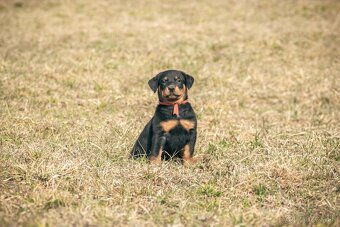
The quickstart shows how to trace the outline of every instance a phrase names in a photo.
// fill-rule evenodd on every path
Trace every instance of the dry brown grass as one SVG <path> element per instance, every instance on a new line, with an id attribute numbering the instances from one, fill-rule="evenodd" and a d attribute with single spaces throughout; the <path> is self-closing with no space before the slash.
<path id="1" fill-rule="evenodd" d="M 339 226 L 340 97 L 340 47 L 340 2 L 335 0 L 295 1 L 166 1 L 52 1 L 0 1 L 0 225 L 57 225 L 187 225 L 191 226 L 212 225 L 301 225 L 322 224 Z M 182 69 L 195 77 L 196 81 L 190 93 L 190 99 L 199 119 L 197 155 L 203 160 L 193 168 L 184 168 L 176 162 L 165 162 L 160 166 L 151 166 L 143 160 L 135 161 L 128 159 L 128 153 L 141 130 L 153 113 L 157 100 L 147 85 L 147 80 L 158 72 L 169 68 Z"/>

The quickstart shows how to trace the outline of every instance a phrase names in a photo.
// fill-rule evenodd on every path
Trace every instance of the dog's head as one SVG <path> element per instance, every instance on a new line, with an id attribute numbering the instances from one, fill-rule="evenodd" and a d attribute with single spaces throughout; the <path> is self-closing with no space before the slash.
<path id="1" fill-rule="evenodd" d="M 153 91 L 154 92 L 158 91 L 159 100 L 163 102 L 165 101 L 168 102 L 179 103 L 187 99 L 188 95 L 187 94 L 187 90 L 191 88 L 194 82 L 194 78 L 191 76 L 181 71 L 173 70 L 167 70 L 156 75 L 156 76 L 149 80 L 148 84 Z"/>

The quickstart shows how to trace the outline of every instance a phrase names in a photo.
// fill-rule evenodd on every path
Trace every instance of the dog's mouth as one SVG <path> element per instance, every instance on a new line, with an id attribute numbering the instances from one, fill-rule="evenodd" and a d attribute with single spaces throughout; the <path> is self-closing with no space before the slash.
<path id="1" fill-rule="evenodd" d="M 167 96 L 165 97 L 168 98 L 177 98 L 181 96 L 181 95 L 176 94 L 172 93 Z"/>
<path id="2" fill-rule="evenodd" d="M 164 98 L 170 101 L 174 101 L 178 100 L 181 96 L 182 95 L 176 95 L 178 94 L 171 93 L 171 94 L 164 96 Z"/>
<path id="3" fill-rule="evenodd" d="M 176 89 L 172 90 L 166 89 L 162 90 L 161 91 L 161 99 L 163 99 L 165 101 L 172 102 L 176 102 L 182 99 L 185 94 L 184 94 L 183 90 L 179 90 L 178 88 L 176 92 Z"/>

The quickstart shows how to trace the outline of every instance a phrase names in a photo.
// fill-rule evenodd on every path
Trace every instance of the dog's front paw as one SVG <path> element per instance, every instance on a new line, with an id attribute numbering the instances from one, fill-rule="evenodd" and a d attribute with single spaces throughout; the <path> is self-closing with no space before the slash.
<path id="1" fill-rule="evenodd" d="M 197 163 L 197 159 L 191 158 L 186 158 L 188 159 L 183 159 L 183 166 L 185 167 L 189 167 L 196 164 Z"/>
<path id="2" fill-rule="evenodd" d="M 161 164 L 161 158 L 158 156 L 154 157 L 156 156 L 151 156 L 149 160 L 151 164 Z"/>

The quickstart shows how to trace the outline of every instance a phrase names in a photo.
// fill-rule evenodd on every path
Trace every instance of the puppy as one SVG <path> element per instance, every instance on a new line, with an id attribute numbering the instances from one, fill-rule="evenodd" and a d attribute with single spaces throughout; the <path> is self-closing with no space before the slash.
<path id="1" fill-rule="evenodd" d="M 158 93 L 159 102 L 154 115 L 144 128 L 137 140 L 131 152 L 131 157 L 136 158 L 146 156 L 151 163 L 160 163 L 162 159 L 167 159 L 175 157 L 178 157 L 182 159 L 184 165 L 189 165 L 195 163 L 193 156 L 197 132 L 197 120 L 193 109 L 191 105 L 188 101 L 188 91 L 192 86 L 195 78 L 181 71 L 173 70 L 167 70 L 156 75 L 156 76 L 149 80 L 148 84 L 153 91 Z"/>

